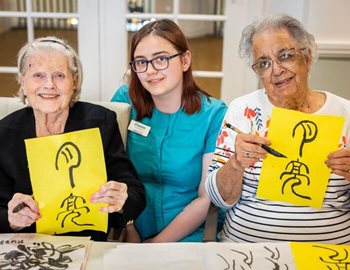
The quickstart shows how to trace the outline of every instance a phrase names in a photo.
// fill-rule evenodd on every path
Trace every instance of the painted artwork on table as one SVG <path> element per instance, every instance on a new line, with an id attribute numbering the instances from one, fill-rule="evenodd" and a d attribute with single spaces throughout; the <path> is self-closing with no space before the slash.
<path id="1" fill-rule="evenodd" d="M 275 201 L 282 201 L 302 206 L 311 206 L 319 209 L 322 205 L 331 171 L 326 165 L 325 162 L 329 153 L 337 150 L 339 144 L 344 121 L 343 117 L 335 116 L 307 114 L 300 112 L 279 108 L 273 108 L 268 136 L 272 143 L 272 147 L 277 150 L 283 152 L 286 158 L 281 158 L 270 155 L 267 156 L 263 161 L 257 194 L 258 197 Z"/>
<path id="2" fill-rule="evenodd" d="M 262 269 L 266 270 L 281 269 L 295 270 L 292 254 L 288 243 L 251 244 L 233 243 L 216 243 L 165 243 L 132 245 L 122 245 L 105 253 L 103 262 L 106 269 L 151 269 L 155 270 L 162 269 L 181 269 L 202 270 L 247 269 Z"/>
<path id="3" fill-rule="evenodd" d="M 51 270 L 72 269 L 80 270 L 85 268 L 86 264 L 88 249 L 90 248 L 91 242 L 88 237 L 72 237 L 52 236 L 36 234 L 0 234 L 0 270 L 20 269 L 23 270 Z"/>
<path id="4" fill-rule="evenodd" d="M 95 128 L 56 135 L 25 140 L 30 175 L 34 198 L 38 202 L 40 211 L 41 217 L 36 223 L 37 232 L 48 234 L 60 234 L 68 232 L 87 230 L 107 231 L 108 214 L 100 212 L 99 209 L 103 204 L 93 204 L 88 201 L 91 195 L 99 189 L 101 185 L 107 181 L 104 156 L 102 142 L 99 129 Z"/>
<path id="5" fill-rule="evenodd" d="M 291 243 L 291 248 L 295 259 L 295 263 L 298 270 L 321 269 L 339 269 L 345 270 L 350 269 L 350 246 L 346 245 L 333 245 L 329 244 L 309 243 Z"/>
<path id="6" fill-rule="evenodd" d="M 346 245 L 337 245 L 310 243 L 279 242 L 279 243 L 268 242 L 264 243 L 247 243 L 212 242 L 208 243 L 167 243 L 145 244 L 120 245 L 105 252 L 103 256 L 103 264 L 106 269 L 126 269 L 141 270 L 145 269 L 160 270 L 166 269 L 169 270 L 186 269 L 197 270 L 226 270 L 230 269 L 245 270 L 251 269 L 276 270 L 305 270 L 350 269 L 350 247 Z"/>

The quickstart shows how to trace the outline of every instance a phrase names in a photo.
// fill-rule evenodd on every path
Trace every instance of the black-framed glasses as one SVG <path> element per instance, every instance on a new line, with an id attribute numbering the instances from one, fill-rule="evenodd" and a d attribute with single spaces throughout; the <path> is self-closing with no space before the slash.
<path id="1" fill-rule="evenodd" d="M 281 66 L 285 68 L 287 68 L 295 64 L 297 60 L 297 52 L 295 48 L 290 48 L 290 49 L 283 51 L 274 59 L 264 59 L 260 60 L 254 64 L 253 63 L 252 68 L 256 74 L 260 77 L 266 77 L 271 75 L 273 63 L 275 61 Z M 300 48 L 302 49 L 297 49 L 300 50 L 304 50 L 307 48 Z"/>
<path id="2" fill-rule="evenodd" d="M 184 53 L 176 53 L 176 54 L 169 56 L 158 56 L 152 59 L 148 60 L 144 59 L 140 59 L 128 62 L 136 73 L 141 73 L 146 72 L 148 68 L 148 64 L 150 63 L 154 69 L 158 71 L 167 69 L 169 66 L 169 60 L 173 58 L 183 54 Z"/>

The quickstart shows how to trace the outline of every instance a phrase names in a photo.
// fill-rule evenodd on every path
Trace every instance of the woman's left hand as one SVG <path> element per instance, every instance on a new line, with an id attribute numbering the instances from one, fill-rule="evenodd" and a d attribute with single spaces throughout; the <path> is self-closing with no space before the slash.
<path id="1" fill-rule="evenodd" d="M 117 212 L 121 213 L 126 200 L 128 197 L 127 189 L 127 185 L 124 183 L 119 182 L 115 181 L 108 181 L 108 182 L 102 185 L 98 191 L 91 196 L 90 201 L 90 202 L 95 203 L 102 203 L 100 202 L 108 203 L 108 207 L 101 207 L 100 210 L 102 212 L 106 212 L 110 213 Z"/>
<path id="2" fill-rule="evenodd" d="M 344 148 L 331 153 L 328 155 L 328 159 L 325 162 L 327 166 L 331 169 L 333 173 L 337 174 L 344 177 L 348 180 L 350 181 L 350 148 Z"/>

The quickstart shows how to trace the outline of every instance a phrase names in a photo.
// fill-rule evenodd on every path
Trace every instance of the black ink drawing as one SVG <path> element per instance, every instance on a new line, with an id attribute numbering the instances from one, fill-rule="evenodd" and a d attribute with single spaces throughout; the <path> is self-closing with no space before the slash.
<path id="1" fill-rule="evenodd" d="M 65 222 L 68 217 L 70 217 L 70 221 L 75 224 L 79 226 L 93 226 L 93 224 L 86 224 L 88 223 L 82 224 L 79 223 L 75 220 L 77 219 L 81 216 L 83 212 L 88 213 L 90 212 L 90 209 L 86 206 L 82 205 L 86 203 L 86 200 L 82 197 L 80 196 L 76 196 L 71 193 L 68 197 L 64 199 L 60 207 L 60 208 L 64 208 L 64 211 L 58 213 L 55 220 L 59 220 L 61 215 L 63 216 L 61 223 L 61 228 L 65 227 Z"/>
<path id="2" fill-rule="evenodd" d="M 235 263 L 233 259 L 233 264 L 231 269 L 230 264 L 225 257 L 220 254 L 217 253 L 216 255 L 220 258 L 225 262 L 227 266 L 224 268 L 222 269 L 224 270 L 235 269 L 235 265 L 234 265 Z"/>
<path id="3" fill-rule="evenodd" d="M 0 269 L 3 270 L 17 269 L 20 270 L 32 270 L 36 269 L 41 270 L 53 270 L 68 269 L 72 259 L 68 254 L 78 249 L 84 248 L 84 245 L 79 245 L 75 246 L 69 245 L 63 245 L 56 247 L 53 244 L 45 242 L 37 243 L 39 242 L 35 242 L 31 245 L 27 245 L 27 246 L 23 244 L 17 245 L 17 249 L 14 249 L 0 254 Z"/>
<path id="4" fill-rule="evenodd" d="M 229 250 L 236 254 L 231 258 L 226 258 L 221 254 L 217 253 L 216 255 L 226 264 L 224 270 L 230 270 L 228 269 L 237 270 L 242 270 L 261 269 L 263 268 L 255 268 L 258 266 L 254 264 L 254 257 L 252 251 L 248 251 L 244 252 L 233 249 Z M 273 263 L 271 267 L 263 269 L 269 270 L 269 269 L 274 270 L 287 270 L 289 269 L 287 264 L 280 263 L 281 258 L 279 249 L 277 247 L 269 248 L 264 245 L 264 249 L 268 252 L 268 256 L 264 258 L 268 261 L 267 264 Z M 259 267 L 266 267 L 266 263 L 262 265 L 259 265 Z"/>
<path id="5" fill-rule="evenodd" d="M 289 161 L 285 168 L 285 171 L 280 174 L 280 180 L 284 181 L 282 187 L 282 194 L 285 194 L 285 189 L 290 187 L 293 194 L 303 199 L 307 200 L 311 200 L 311 197 L 301 193 L 301 192 L 296 189 L 300 187 L 310 186 L 310 182 L 309 171 L 308 165 L 302 162 L 298 159 Z M 297 123 L 293 129 L 292 134 L 293 139 L 297 134 L 302 134 L 301 142 L 299 148 L 299 157 L 301 158 L 303 154 L 303 150 L 305 143 L 309 143 L 315 140 L 317 136 L 318 132 L 318 126 L 313 122 L 308 120 L 304 120 Z M 307 189 L 301 189 L 305 192 Z M 300 130 L 302 132 L 296 132 Z"/>
<path id="6" fill-rule="evenodd" d="M 59 162 L 60 156 L 64 157 L 66 162 L 67 163 L 62 166 L 66 165 L 68 166 L 69 176 L 71 187 L 74 189 L 75 185 L 73 177 L 73 169 L 78 168 L 81 162 L 81 154 L 79 149 L 74 143 L 70 142 L 66 142 L 60 147 L 58 151 L 57 151 L 55 164 L 56 170 L 59 170 Z"/>
<path id="7" fill-rule="evenodd" d="M 314 122 L 307 120 L 305 120 L 298 123 L 297 123 L 293 130 L 292 137 L 294 138 L 295 135 L 297 130 L 300 130 L 300 126 L 301 127 L 303 131 L 302 134 L 303 137 L 299 148 L 299 156 L 302 157 L 303 148 L 305 143 L 309 143 L 315 140 L 317 136 L 318 132 L 318 128 L 316 124 Z"/>
<path id="8" fill-rule="evenodd" d="M 328 250 L 330 251 L 330 255 L 326 257 L 319 257 L 320 261 L 321 261 L 326 264 L 328 270 L 329 269 L 346 270 L 350 269 L 350 265 L 349 254 L 346 248 L 344 246 L 343 250 L 343 254 L 341 255 L 339 251 L 336 250 L 329 247 L 314 245 L 313 246 L 313 247 Z"/>
<path id="9" fill-rule="evenodd" d="M 275 246 L 274 250 L 269 248 L 265 246 L 263 247 L 272 255 L 269 257 L 264 257 L 273 264 L 273 270 L 280 270 L 282 269 L 279 264 L 280 254 L 279 250 Z M 284 269 L 287 270 L 289 269 L 288 265 L 286 264 L 282 264 L 285 266 Z"/>
<path id="10" fill-rule="evenodd" d="M 21 238 L 21 240 L 12 239 L 10 240 L 0 240 L 0 245 L 4 245 L 13 244 L 11 245 L 15 244 L 20 245 L 18 244 L 23 244 L 24 242 Z"/>
<path id="11" fill-rule="evenodd" d="M 305 185 L 305 183 L 308 187 L 310 184 L 310 178 L 308 177 L 309 171 L 308 166 L 305 164 L 299 161 L 300 160 L 295 161 L 291 160 L 287 165 L 285 169 L 287 171 L 283 172 L 280 176 L 280 179 L 284 181 L 283 185 L 282 186 L 282 194 L 284 194 L 287 183 L 289 188 L 290 185 L 293 194 L 299 197 L 304 199 L 311 200 L 311 197 L 304 195 L 300 194 L 296 189 L 298 186 Z"/>
<path id="12" fill-rule="evenodd" d="M 86 204 L 86 201 L 83 197 L 74 195 L 71 193 L 61 202 L 60 208 L 63 208 L 64 210 L 58 213 L 55 220 L 61 220 L 60 224 L 63 229 L 67 220 L 71 221 L 73 223 L 78 226 L 93 226 L 93 224 L 87 223 L 82 224 L 78 223 L 77 219 L 83 214 L 89 213 L 90 209 L 83 204 Z M 76 186 L 73 178 L 73 169 L 78 168 L 81 163 L 81 153 L 77 145 L 71 142 L 65 142 L 58 150 L 56 156 L 55 164 L 56 170 L 64 169 L 68 167 L 70 184 L 72 189 Z M 59 162 L 61 156 L 63 156 L 63 160 L 66 162 Z M 59 164 L 63 164 L 60 168 Z"/>
<path id="13" fill-rule="evenodd" d="M 249 267 L 247 269 L 251 269 L 253 262 L 253 255 L 251 251 L 250 250 L 248 255 L 243 252 L 232 249 L 229 249 L 233 252 L 235 252 L 241 255 L 243 259 L 239 260 L 242 261 L 237 263 L 239 264 L 237 267 L 241 267 L 238 269 L 242 269 L 243 270 L 247 268 L 243 268 L 245 267 Z M 217 256 L 221 258 L 227 265 L 227 267 L 223 269 L 225 270 L 232 269 L 236 269 L 236 265 L 236 261 L 234 258 L 232 261 L 232 268 L 229 266 L 231 265 L 229 261 L 223 256 L 221 254 L 217 254 Z"/>

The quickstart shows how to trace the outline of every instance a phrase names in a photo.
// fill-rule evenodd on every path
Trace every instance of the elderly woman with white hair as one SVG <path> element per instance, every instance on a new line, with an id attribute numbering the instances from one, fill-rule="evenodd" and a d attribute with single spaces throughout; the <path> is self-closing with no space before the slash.
<path id="1" fill-rule="evenodd" d="M 314 37 L 308 33 L 299 21 L 287 15 L 279 14 L 268 16 L 249 25 L 243 30 L 240 45 L 240 54 L 251 66 L 260 79 L 264 88 L 233 100 L 223 120 L 250 134 L 240 134 L 224 126 L 221 132 L 206 184 L 207 191 L 215 205 L 228 209 L 221 237 L 222 241 L 247 242 L 294 241 L 307 241 L 346 244 L 350 244 L 350 152 L 348 148 L 350 136 L 349 132 L 350 102 L 327 91 L 312 89 L 308 82 L 309 74 L 313 60 L 317 56 Z M 325 162 L 332 171 L 323 203 L 320 209 L 258 198 L 256 194 L 263 160 L 268 153 L 260 146 L 272 144 L 266 137 L 273 107 L 278 107 L 318 115 L 338 115 L 346 119 L 337 151 L 329 154 Z"/>
<path id="2" fill-rule="evenodd" d="M 145 198 L 143 185 L 139 182 L 133 165 L 126 155 L 117 122 L 115 112 L 98 105 L 78 101 L 81 89 L 82 79 L 82 69 L 79 58 L 73 48 L 64 41 L 55 37 L 48 37 L 37 39 L 27 44 L 18 53 L 18 80 L 20 87 L 18 95 L 27 106 L 0 120 L 0 233 L 21 232 L 36 232 L 36 221 L 41 218 L 38 204 L 30 194 L 33 194 L 28 167 L 24 139 L 46 136 L 90 128 L 99 128 L 103 146 L 108 181 L 97 190 L 89 200 L 93 203 L 107 202 L 106 207 L 101 207 L 101 211 L 109 213 L 108 218 L 108 229 L 122 227 L 127 221 L 136 219 L 145 206 Z M 72 235 L 91 236 L 92 240 L 103 241 L 107 239 L 107 234 L 99 231 L 86 230 L 84 231 L 71 233 Z M 15 207 L 21 203 L 26 206 L 19 211 L 13 211 Z"/>

